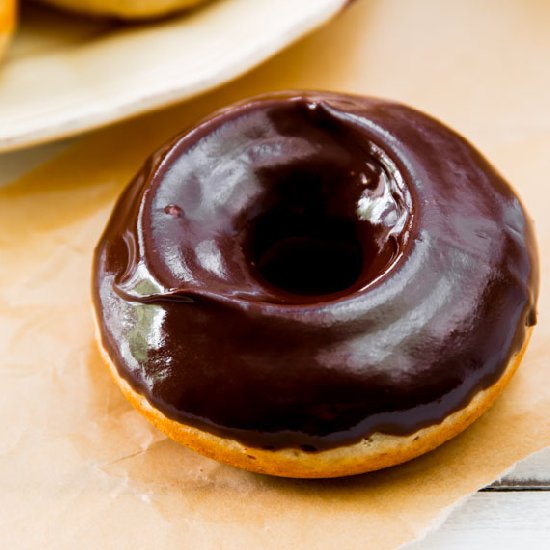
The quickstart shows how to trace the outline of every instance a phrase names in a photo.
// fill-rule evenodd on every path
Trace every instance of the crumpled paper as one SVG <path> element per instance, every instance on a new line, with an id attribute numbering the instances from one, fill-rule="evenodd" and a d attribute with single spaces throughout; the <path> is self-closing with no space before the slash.
<path id="1" fill-rule="evenodd" d="M 550 340 L 550 299 L 543 276 L 550 268 L 550 217 L 546 211 L 550 195 L 546 182 L 550 169 L 550 112 L 548 105 L 550 38 L 550 5 L 543 2 L 482 2 L 442 3 L 432 0 L 410 2 L 361 0 L 327 29 L 320 31 L 241 80 L 183 106 L 94 133 L 0 191 L 0 333 L 2 397 L 0 401 L 0 538 L 3 547 L 30 548 L 300 548 L 393 549 L 421 535 L 457 502 L 493 480 L 519 460 L 550 443 L 550 375 L 546 345 Z M 538 324 L 520 370 L 493 409 L 463 434 L 432 453 L 399 467 L 347 479 L 308 481 L 280 479 L 251 474 L 215 463 L 166 439 L 130 408 L 110 379 L 95 347 L 89 297 L 91 253 L 117 196 L 150 151 L 204 114 L 233 100 L 258 92 L 289 87 L 325 88 L 392 97 L 424 109 L 448 122 L 475 142 L 517 188 L 534 220 L 540 248 L 542 283 Z"/>

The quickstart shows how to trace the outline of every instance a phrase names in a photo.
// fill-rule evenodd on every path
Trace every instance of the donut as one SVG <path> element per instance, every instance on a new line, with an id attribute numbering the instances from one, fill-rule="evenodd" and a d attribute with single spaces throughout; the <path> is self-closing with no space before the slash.
<path id="1" fill-rule="evenodd" d="M 533 229 L 518 196 L 488 162 L 466 140 L 430 116 L 406 106 L 385 100 L 333 93 L 296 91 L 256 97 L 218 111 L 153 154 L 119 199 L 93 256 L 92 297 L 99 349 L 116 383 L 133 406 L 170 438 L 216 460 L 259 473 L 308 478 L 345 476 L 392 466 L 421 455 L 460 433 L 490 407 L 517 369 L 536 318 L 538 267 Z"/>
<path id="2" fill-rule="evenodd" d="M 0 58 L 3 56 L 11 39 L 15 28 L 16 20 L 17 5 L 15 0 L 2 0 L 0 3 Z"/>
<path id="3" fill-rule="evenodd" d="M 111 17 L 122 19 L 133 20 L 162 17 L 174 12 L 193 7 L 206 0 L 39 0 L 45 3 L 50 4 L 60 8 L 84 14 Z"/>

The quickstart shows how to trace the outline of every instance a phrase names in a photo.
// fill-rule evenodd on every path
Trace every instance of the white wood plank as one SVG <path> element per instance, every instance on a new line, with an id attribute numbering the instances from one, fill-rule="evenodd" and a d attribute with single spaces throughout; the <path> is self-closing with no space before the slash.
<path id="1" fill-rule="evenodd" d="M 550 549 L 550 492 L 485 492 L 475 494 L 462 506 L 454 511 L 441 527 L 428 535 L 424 540 L 405 546 L 406 550 L 486 550 L 490 549 L 513 550 Z"/>
<path id="2" fill-rule="evenodd" d="M 547 448 L 533 455 L 527 459 L 519 463 L 514 469 L 499 482 L 494 486 L 507 486 L 514 487 L 529 486 L 529 485 L 550 490 L 550 447 Z"/>

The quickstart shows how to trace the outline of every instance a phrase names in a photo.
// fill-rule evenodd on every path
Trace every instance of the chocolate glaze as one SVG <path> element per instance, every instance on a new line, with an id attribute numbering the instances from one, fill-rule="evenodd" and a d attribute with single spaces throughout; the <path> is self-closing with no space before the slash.
<path id="1" fill-rule="evenodd" d="M 95 252 L 93 294 L 102 340 L 120 375 L 168 417 L 253 446 L 268 448 L 295 447 L 313 451 L 355 442 L 375 432 L 405 435 L 438 422 L 467 404 L 478 391 L 494 383 L 525 340 L 525 328 L 535 323 L 538 269 L 533 235 L 520 201 L 507 184 L 471 145 L 436 120 L 402 105 L 368 98 L 313 92 L 297 92 L 256 98 L 219 112 L 176 139 L 151 158 L 122 195 Z"/>

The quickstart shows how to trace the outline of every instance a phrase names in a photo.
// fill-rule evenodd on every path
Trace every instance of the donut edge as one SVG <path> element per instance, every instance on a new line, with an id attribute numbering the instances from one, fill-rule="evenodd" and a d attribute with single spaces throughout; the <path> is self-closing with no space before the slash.
<path id="1" fill-rule="evenodd" d="M 171 419 L 154 407 L 121 376 L 102 343 L 97 317 L 94 308 L 95 338 L 100 354 L 112 377 L 124 396 L 135 409 L 170 439 L 218 462 L 257 473 L 290 478 L 332 478 L 361 474 L 401 464 L 427 453 L 461 433 L 493 405 L 518 368 L 528 345 L 533 327 L 528 327 L 521 350 L 511 358 L 501 377 L 493 384 L 475 394 L 468 405 L 446 417 L 441 423 L 423 428 L 406 437 L 377 433 L 357 443 L 312 453 L 293 448 L 271 451 L 248 446 L 236 440 L 224 438 Z"/>
<path id="2" fill-rule="evenodd" d="M 97 17 L 112 17 L 127 20 L 139 20 L 161 18 L 175 12 L 185 10 L 206 2 L 206 0 L 83 0 L 79 2 L 78 0 L 40 0 L 41 3 L 50 5 L 58 8 L 85 15 Z"/>
<path id="3" fill-rule="evenodd" d="M 7 5 L 0 9 L 0 60 L 3 58 L 10 43 L 15 30 L 17 15 L 17 5 L 15 0 L 7 0 Z"/>

